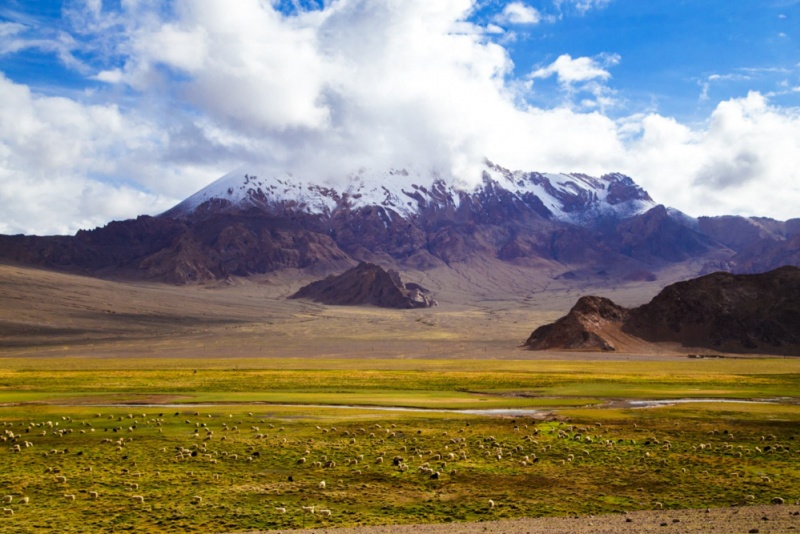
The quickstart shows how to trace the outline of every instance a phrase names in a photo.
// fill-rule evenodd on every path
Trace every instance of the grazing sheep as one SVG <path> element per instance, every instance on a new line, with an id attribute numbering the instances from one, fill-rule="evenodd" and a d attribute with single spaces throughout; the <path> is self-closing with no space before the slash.
<path id="1" fill-rule="evenodd" d="M 322 509 L 317 512 L 321 515 L 329 517 L 331 516 L 331 511 L 327 509 Z"/>
<path id="2" fill-rule="evenodd" d="M 14 511 L 12 509 L 8 508 L 3 508 L 3 513 L 6 515 L 13 515 L 14 513 Z"/>
<path id="3" fill-rule="evenodd" d="M 13 500 L 13 496 L 9 495 L 7 495 L 3 498 L 3 502 L 6 503 L 11 503 Z"/>
<path id="4" fill-rule="evenodd" d="M 67 481 L 66 477 L 62 475 L 57 475 L 55 478 L 56 482 L 61 483 L 66 483 Z"/>
<path id="5" fill-rule="evenodd" d="M 28 496 L 24 496 L 23 498 L 22 496 L 21 502 L 24 504 L 28 504 L 30 499 L 29 498 Z"/>
<path id="6" fill-rule="evenodd" d="M 68 500 L 75 500 L 75 495 L 73 494 L 65 494 L 64 497 Z"/>
<path id="7" fill-rule="evenodd" d="M 325 489 L 326 485 L 326 483 L 325 481 L 321 481 L 318 485 L 318 488 L 321 489 Z"/>
<path id="8" fill-rule="evenodd" d="M 200 504 L 202 501 L 202 497 L 196 495 L 192 497 L 192 503 L 195 504 Z"/>
<path id="9" fill-rule="evenodd" d="M 315 507 L 313 506 L 303 506 L 301 507 L 303 512 L 314 514 L 315 510 Z"/>
<path id="10" fill-rule="evenodd" d="M 99 497 L 99 493 L 96 491 L 90 491 L 89 493 L 89 497 L 92 499 L 98 499 Z"/>
<path id="11" fill-rule="evenodd" d="M 654 505 L 655 508 L 661 510 L 659 509 L 663 509 L 663 504 L 660 502 L 656 502 Z"/>
<path id="12" fill-rule="evenodd" d="M 275 507 L 275 509 L 278 513 L 283 514 L 287 513 L 286 512 L 286 508 L 284 507 Z"/>
<path id="13" fill-rule="evenodd" d="M 489 499 L 488 504 L 490 509 L 494 509 L 495 506 L 495 502 L 493 500 Z"/>
<path id="14" fill-rule="evenodd" d="M 135 503 L 144 504 L 144 497 L 140 495 L 132 495 L 131 498 Z"/>

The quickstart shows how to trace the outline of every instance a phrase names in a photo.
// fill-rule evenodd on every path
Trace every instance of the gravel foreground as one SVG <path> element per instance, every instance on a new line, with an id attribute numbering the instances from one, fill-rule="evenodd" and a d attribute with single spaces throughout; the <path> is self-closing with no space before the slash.
<path id="1" fill-rule="evenodd" d="M 502 534 L 570 534 L 593 533 L 605 534 L 672 533 L 712 533 L 727 534 L 748 533 L 771 534 L 800 532 L 800 505 L 766 505 L 702 510 L 673 510 L 641 511 L 622 514 L 565 518 L 537 518 L 466 523 L 379 526 L 344 528 L 316 528 L 312 529 L 269 531 L 296 534 L 477 534 L 489 533 Z M 245 534 L 263 534 L 267 531 L 254 531 Z"/>

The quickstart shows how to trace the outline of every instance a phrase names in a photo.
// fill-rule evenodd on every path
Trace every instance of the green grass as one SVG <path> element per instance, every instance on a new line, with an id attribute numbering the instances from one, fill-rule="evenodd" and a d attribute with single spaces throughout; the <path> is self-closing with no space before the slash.
<path id="1" fill-rule="evenodd" d="M 13 496 L 14 515 L 0 522 L 2 532 L 36 532 L 47 529 L 74 532 L 125 530 L 156 532 L 191 532 L 297 528 L 307 526 L 463 521 L 533 516 L 608 513 L 653 508 L 658 501 L 668 508 L 719 506 L 769 502 L 776 495 L 791 501 L 800 497 L 800 469 L 796 461 L 800 409 L 766 406 L 740 412 L 714 404 L 690 410 L 676 407 L 642 410 L 578 410 L 565 412 L 569 422 L 414 413 L 392 413 L 304 407 L 223 407 L 156 410 L 35 406 L 0 409 L 3 430 L 22 436 L 16 443 L 31 441 L 34 445 L 14 454 L 8 440 L 0 453 L 4 467 L 0 480 L 4 494 Z M 301 513 L 301 505 L 333 510 L 330 519 Z M 442 473 L 437 481 L 417 471 L 425 462 Z M 410 470 L 401 473 L 391 460 L 401 455 Z M 780 414 L 781 421 L 763 420 L 764 412 Z M 133 503 L 131 495 L 143 495 L 144 505 Z M 181 447 L 198 454 L 177 456 Z M 336 463 L 331 467 L 314 466 L 315 461 Z M 453 452 L 456 460 L 433 458 Z M 498 503 L 494 511 L 487 508 L 489 498 Z M 777 445 L 789 451 L 762 451 Z M 347 463 L 363 454 L 358 466 Z M 287 514 L 279 514 L 274 507 L 287 507 Z M 100 500 L 90 498 L 90 491 L 98 491 Z M 66 483 L 57 482 L 56 475 L 66 476 Z M 72 430 L 59 437 L 57 429 Z M 386 460 L 375 463 L 382 452 Z"/>
<path id="2" fill-rule="evenodd" d="M 181 360 L 0 360 L 0 496 L 11 495 L 14 515 L 0 517 L 0 532 L 222 532 L 372 524 L 466 521 L 575 514 L 599 514 L 653 508 L 658 501 L 666 508 L 698 508 L 766 503 L 778 495 L 791 502 L 800 498 L 800 406 L 796 405 L 799 367 L 794 360 L 716 361 L 719 367 L 691 362 L 645 362 L 321 361 L 316 372 L 311 360 Z M 477 416 L 441 411 L 377 411 L 369 406 L 448 408 L 538 407 L 552 410 L 546 418 Z M 638 409 L 603 407 L 609 399 L 682 397 L 710 397 L 709 402 Z M 773 397 L 782 391 L 787 398 L 781 403 L 733 404 L 712 401 L 719 397 Z M 301 505 L 331 509 L 331 518 L 302 513 Z M 425 464 L 442 474 L 436 480 L 418 470 Z M 399 455 L 410 469 L 401 472 L 390 460 Z M 124 403 L 179 404 L 155 407 L 107 405 Z M 304 405 L 363 405 L 356 409 Z M 335 461 L 334 467 L 314 466 L 316 462 Z M 132 495 L 144 496 L 144 505 L 133 502 Z"/>
<path id="3" fill-rule="evenodd" d="M 179 402 L 252 402 L 390 405 L 439 408 L 557 406 L 598 398 L 628 398 L 633 399 L 693 397 L 736 398 L 793 397 L 800 388 L 800 361 L 780 359 L 694 361 L 681 359 L 674 362 L 510 362 L 418 360 L 413 361 L 371 360 L 318 360 L 286 359 L 210 360 L 0 359 L 0 402 L 46 401 L 75 402 L 82 396 L 93 399 L 167 395 Z"/>

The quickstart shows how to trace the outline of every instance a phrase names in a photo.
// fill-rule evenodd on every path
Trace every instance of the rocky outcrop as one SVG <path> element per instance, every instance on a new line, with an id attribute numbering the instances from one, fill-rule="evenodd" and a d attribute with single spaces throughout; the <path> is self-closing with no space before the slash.
<path id="1" fill-rule="evenodd" d="M 373 305 L 378 307 L 404 309 L 433 307 L 437 302 L 430 298 L 428 290 L 417 284 L 403 284 L 398 271 L 386 270 L 377 265 L 363 262 L 339 275 L 333 275 L 305 286 L 289 298 L 296 299 L 308 299 L 328 305 Z"/>
<path id="2" fill-rule="evenodd" d="M 630 334 L 652 342 L 677 342 L 685 346 L 704 347 L 730 352 L 785 353 L 800 354 L 800 268 L 786 266 L 766 273 L 751 275 L 737 275 L 720 272 L 668 286 L 649 303 L 632 310 L 622 329 Z"/>
<path id="3" fill-rule="evenodd" d="M 561 318 L 554 323 L 542 326 L 536 329 L 526 341 L 524 345 L 533 350 L 568 349 L 612 351 L 617 349 L 605 332 L 609 325 L 617 325 L 623 323 L 629 313 L 627 309 L 617 305 L 607 298 L 592 296 L 586 296 L 580 298 L 576 304 L 567 315 Z"/>
<path id="4" fill-rule="evenodd" d="M 613 337 L 621 335 L 651 343 L 672 342 L 687 347 L 707 348 L 729 352 L 800 355 L 800 268 L 788 266 L 766 273 L 753 275 L 737 275 L 721 272 L 670 285 L 645 305 L 629 310 L 601 297 L 582 297 L 568 314 L 554 323 L 537 328 L 525 343 L 528 348 L 536 350 L 557 349 L 614 350 Z"/>

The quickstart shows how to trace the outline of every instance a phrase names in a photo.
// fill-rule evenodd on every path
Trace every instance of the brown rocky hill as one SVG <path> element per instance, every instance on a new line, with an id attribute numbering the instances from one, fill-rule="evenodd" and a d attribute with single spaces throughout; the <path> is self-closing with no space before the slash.
<path id="1" fill-rule="evenodd" d="M 616 341 L 674 342 L 687 347 L 706 348 L 729 352 L 800 355 L 800 268 L 786 266 L 763 274 L 741 275 L 719 272 L 668 286 L 647 304 L 628 310 L 600 297 L 583 297 L 567 315 L 552 324 L 539 327 L 524 344 L 531 349 L 574 349 L 617 350 Z"/>
<path id="2" fill-rule="evenodd" d="M 526 341 L 524 345 L 533 350 L 564 349 L 575 349 L 613 351 L 618 349 L 610 339 L 609 330 L 617 328 L 624 322 L 628 315 L 629 311 L 606 298 L 594 296 L 586 296 L 580 298 L 567 315 L 550 324 L 541 326 L 534 331 Z"/>
<path id="3" fill-rule="evenodd" d="M 298 292 L 288 298 L 295 299 L 308 299 L 328 305 L 373 305 L 378 307 L 404 309 L 433 307 L 437 303 L 427 295 L 427 291 L 416 283 L 403 284 L 398 272 L 393 270 L 388 271 L 375 264 L 363 262 L 339 275 L 332 275 L 302 287 Z"/>

